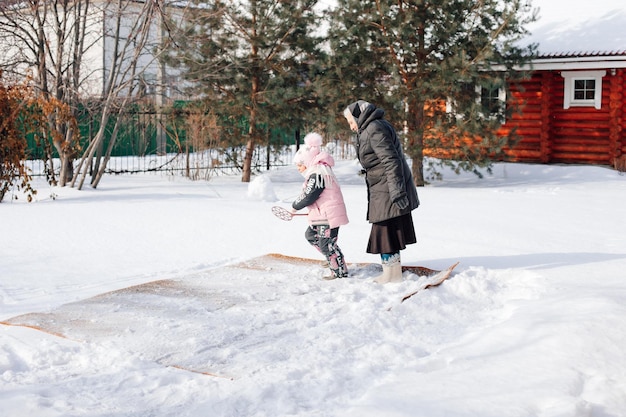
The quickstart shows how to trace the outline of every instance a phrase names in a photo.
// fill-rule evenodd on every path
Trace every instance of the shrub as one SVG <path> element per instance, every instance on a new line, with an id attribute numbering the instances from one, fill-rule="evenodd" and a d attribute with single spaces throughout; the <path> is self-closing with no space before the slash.
<path id="1" fill-rule="evenodd" d="M 24 192 L 28 201 L 31 201 L 36 192 L 30 185 L 31 177 L 25 165 L 27 143 L 23 128 L 29 123 L 28 114 L 29 99 L 28 90 L 22 86 L 5 86 L 2 81 L 2 74 L 0 70 L 0 203 L 4 198 L 6 193 L 15 188 Z"/>

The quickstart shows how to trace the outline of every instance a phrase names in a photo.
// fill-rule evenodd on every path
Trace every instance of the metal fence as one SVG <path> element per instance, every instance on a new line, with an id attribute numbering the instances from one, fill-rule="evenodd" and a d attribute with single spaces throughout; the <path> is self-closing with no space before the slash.
<path id="1" fill-rule="evenodd" d="M 118 129 L 116 138 L 106 170 L 106 174 L 123 174 L 151 172 L 185 176 L 194 179 L 207 179 L 216 175 L 227 175 L 241 173 L 243 164 L 244 147 L 224 149 L 211 148 L 212 144 L 204 142 L 205 138 L 193 140 L 198 126 L 189 123 L 188 117 L 198 115 L 181 110 L 160 114 L 138 107 L 133 107 L 123 113 L 112 115 L 118 122 Z M 268 130 L 265 144 L 257 146 L 254 152 L 252 162 L 252 172 L 256 173 L 291 164 L 299 139 L 299 132 L 276 128 Z M 77 118 L 81 140 L 80 146 L 85 149 L 99 127 L 99 114 L 88 113 L 84 108 Z M 29 159 L 28 164 L 33 176 L 45 175 L 46 161 L 44 148 L 32 136 L 27 141 Z M 348 143 L 337 140 L 327 143 L 326 147 L 336 160 L 356 157 L 354 147 Z M 113 128 L 106 128 L 102 149 L 107 149 Z M 52 165 L 57 176 L 59 171 L 59 161 L 53 159 Z M 201 124 L 203 123 L 202 114 L 199 119 L 191 119 Z M 97 165 L 94 158 L 91 168 Z"/>
<path id="2" fill-rule="evenodd" d="M 170 153 L 163 155 L 123 156 L 113 156 L 107 164 L 106 173 L 116 175 L 142 173 L 157 173 L 175 176 L 182 176 L 197 180 L 207 180 L 214 176 L 242 174 L 242 157 L 244 149 L 240 149 L 230 149 L 226 152 L 219 152 L 215 150 L 207 150 L 199 152 L 181 153 Z M 287 146 L 277 147 L 258 146 L 253 154 L 252 167 L 252 173 L 258 173 L 292 164 L 294 155 L 296 151 L 296 144 Z M 325 149 L 337 160 L 351 159 L 356 157 L 354 145 L 345 142 L 335 141 L 326 144 Z M 32 159 L 26 162 L 33 176 L 45 176 L 46 161 L 39 159 Z M 53 168 L 58 176 L 60 165 L 59 159 L 54 159 Z M 74 165 L 77 169 L 78 161 Z"/>

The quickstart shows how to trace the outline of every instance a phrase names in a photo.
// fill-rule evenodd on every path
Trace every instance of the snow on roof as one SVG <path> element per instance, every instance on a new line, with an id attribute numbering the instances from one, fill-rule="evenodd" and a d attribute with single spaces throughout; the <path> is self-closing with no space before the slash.
<path id="1" fill-rule="evenodd" d="M 566 58 L 584 58 L 595 57 L 599 58 L 610 57 L 623 57 L 623 59 L 626 59 L 626 49 L 621 50 L 601 51 L 567 51 L 544 53 L 540 53 L 538 56 L 539 59 Z"/>

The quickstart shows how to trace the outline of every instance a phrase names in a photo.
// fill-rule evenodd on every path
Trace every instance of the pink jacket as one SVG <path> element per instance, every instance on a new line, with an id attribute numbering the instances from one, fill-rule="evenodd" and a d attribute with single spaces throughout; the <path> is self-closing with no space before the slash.
<path id="1" fill-rule="evenodd" d="M 309 210 L 308 215 L 308 220 L 311 225 L 326 224 L 333 228 L 348 224 L 348 216 L 341 189 L 332 170 L 332 166 L 334 166 L 334 160 L 331 155 L 326 152 L 322 151 L 312 160 L 312 166 L 302 173 L 306 178 L 301 195 L 297 197 L 292 206 L 298 210 L 306 206 Z M 321 187 L 322 189 L 321 193 L 316 197 Z"/>

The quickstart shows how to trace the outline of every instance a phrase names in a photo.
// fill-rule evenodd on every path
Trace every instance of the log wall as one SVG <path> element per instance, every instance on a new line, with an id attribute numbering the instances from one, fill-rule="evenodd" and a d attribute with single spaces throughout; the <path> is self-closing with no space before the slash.
<path id="1" fill-rule="evenodd" d="M 517 89 L 512 91 L 512 99 L 521 105 L 522 112 L 513 115 L 501 129 L 501 134 L 506 135 L 514 128 L 521 139 L 514 147 L 506 152 L 509 160 L 524 162 L 614 165 L 615 159 L 626 153 L 626 125 L 624 116 L 626 112 L 625 87 L 626 80 L 624 70 L 618 68 L 613 76 L 608 68 L 602 83 L 602 101 L 601 110 L 590 107 L 577 107 L 563 108 L 564 80 L 559 71 L 537 71 Z"/>

